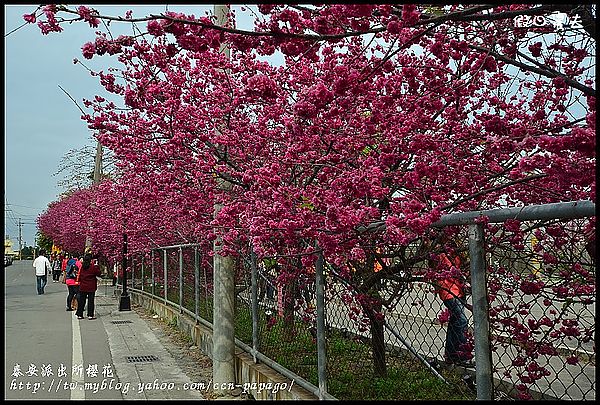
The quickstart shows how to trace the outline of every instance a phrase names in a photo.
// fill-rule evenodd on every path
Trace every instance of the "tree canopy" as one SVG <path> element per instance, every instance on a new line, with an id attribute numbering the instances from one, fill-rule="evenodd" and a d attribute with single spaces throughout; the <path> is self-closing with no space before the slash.
<path id="1" fill-rule="evenodd" d="M 317 246 L 342 275 L 364 274 L 356 283 L 358 292 L 369 295 L 374 282 L 395 272 L 373 273 L 373 263 L 382 257 L 378 247 L 393 246 L 392 257 L 403 255 L 404 263 L 426 260 L 426 256 L 408 257 L 407 245 L 427 237 L 429 226 L 445 213 L 595 198 L 595 86 L 595 13 L 592 5 L 439 5 L 389 4 L 259 5 L 252 9 L 256 18 L 253 30 L 236 29 L 236 15 L 231 13 L 227 24 L 217 25 L 214 16 L 199 17 L 171 12 L 146 16 L 106 16 L 87 6 L 43 5 L 23 18 L 38 25 L 43 35 L 59 31 L 72 22 L 85 22 L 96 32 L 96 39 L 81 45 L 84 60 L 114 54 L 116 65 L 94 73 L 114 103 L 105 95 L 89 95 L 82 117 L 99 142 L 113 154 L 118 174 L 96 186 L 76 192 L 50 205 L 39 221 L 40 230 L 67 249 L 81 249 L 87 232 L 71 232 L 88 223 L 95 250 L 113 258 L 119 253 L 122 232 L 128 232 L 131 252 L 143 253 L 154 246 L 177 241 L 205 243 L 207 252 L 218 234 L 223 240 L 223 255 L 246 254 L 250 244 L 259 257 L 276 257 L 298 272 L 313 266 Z M 132 24 L 132 35 L 112 36 L 109 24 Z M 374 224 L 385 224 L 376 232 L 365 232 Z M 214 217 L 214 204 L 224 206 Z"/>

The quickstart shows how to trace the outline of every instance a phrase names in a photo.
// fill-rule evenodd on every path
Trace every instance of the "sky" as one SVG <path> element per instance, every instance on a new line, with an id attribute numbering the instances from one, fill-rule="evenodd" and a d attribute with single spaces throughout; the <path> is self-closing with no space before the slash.
<path id="1" fill-rule="evenodd" d="M 92 69 L 106 69 L 111 63 L 111 58 L 103 57 L 87 60 L 82 57 L 81 48 L 83 44 L 95 40 L 94 30 L 84 23 L 79 23 L 65 26 L 63 32 L 42 35 L 36 24 L 28 24 L 20 28 L 24 24 L 23 15 L 33 12 L 37 5 L 4 5 L 4 29 L 5 37 L 4 58 L 5 72 L 4 76 L 5 104 L 4 149 L 5 153 L 4 216 L 5 234 L 12 240 L 14 250 L 18 249 L 20 228 L 22 246 L 34 246 L 37 231 L 36 218 L 47 209 L 48 204 L 56 200 L 66 190 L 58 184 L 62 177 L 56 175 L 64 156 L 70 151 L 90 147 L 95 151 L 95 142 L 91 132 L 80 118 L 81 113 L 78 107 L 60 87 L 64 88 L 83 109 L 83 99 L 91 99 L 96 94 L 104 94 L 97 78 L 92 77 L 81 65 L 72 63 L 76 57 Z M 123 15 L 128 10 L 133 10 L 133 16 L 138 17 L 165 12 L 167 5 L 127 5 L 123 6 L 92 6 L 105 15 Z M 169 5 L 167 10 L 203 16 L 207 10 L 212 12 L 213 6 Z M 117 35 L 131 33 L 131 26 L 127 24 L 112 24 L 111 31 Z"/>

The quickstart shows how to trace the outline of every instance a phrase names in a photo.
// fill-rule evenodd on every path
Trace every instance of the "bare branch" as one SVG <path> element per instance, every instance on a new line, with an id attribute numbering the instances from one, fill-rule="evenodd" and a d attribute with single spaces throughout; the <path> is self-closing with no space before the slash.
<path id="1" fill-rule="evenodd" d="M 563 74 L 548 68 L 541 68 L 532 66 L 500 54 L 492 50 L 476 45 L 468 44 L 469 47 L 478 51 L 488 53 L 496 59 L 520 68 L 524 70 L 542 75 L 549 78 L 562 77 L 568 85 L 579 90 L 587 96 L 596 96 L 596 91 L 594 88 L 588 87 Z"/>
<path id="2" fill-rule="evenodd" d="M 70 98 L 79 109 L 83 115 L 85 115 L 85 111 L 78 105 L 76 101 L 64 88 L 59 85 L 57 86 Z"/>

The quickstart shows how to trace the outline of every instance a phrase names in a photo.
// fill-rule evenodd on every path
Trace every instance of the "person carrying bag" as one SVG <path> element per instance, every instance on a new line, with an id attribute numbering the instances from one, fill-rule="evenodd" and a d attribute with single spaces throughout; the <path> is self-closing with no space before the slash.
<path id="1" fill-rule="evenodd" d="M 101 271 L 99 266 L 92 262 L 92 254 L 87 252 L 84 256 L 79 275 L 78 307 L 76 313 L 77 319 L 83 319 L 83 312 L 87 302 L 87 311 L 88 319 L 91 320 L 97 319 L 94 314 L 95 304 L 95 293 L 97 289 L 97 277 L 101 276 Z"/>
<path id="2" fill-rule="evenodd" d="M 68 288 L 68 294 L 66 304 L 66 311 L 73 311 L 77 309 L 78 303 L 78 299 L 77 299 L 79 287 L 79 275 L 80 271 L 76 264 L 76 260 L 72 257 L 68 262 L 66 267 L 65 274 L 66 283 Z"/>

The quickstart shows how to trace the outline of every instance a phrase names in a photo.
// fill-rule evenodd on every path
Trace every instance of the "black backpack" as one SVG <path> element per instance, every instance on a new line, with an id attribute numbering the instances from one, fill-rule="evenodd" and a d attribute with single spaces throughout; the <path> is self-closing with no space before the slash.
<path id="1" fill-rule="evenodd" d="M 66 271 L 66 277 L 69 279 L 76 279 L 78 269 L 76 265 L 76 260 L 72 259 L 70 259 L 67 264 Z"/>

